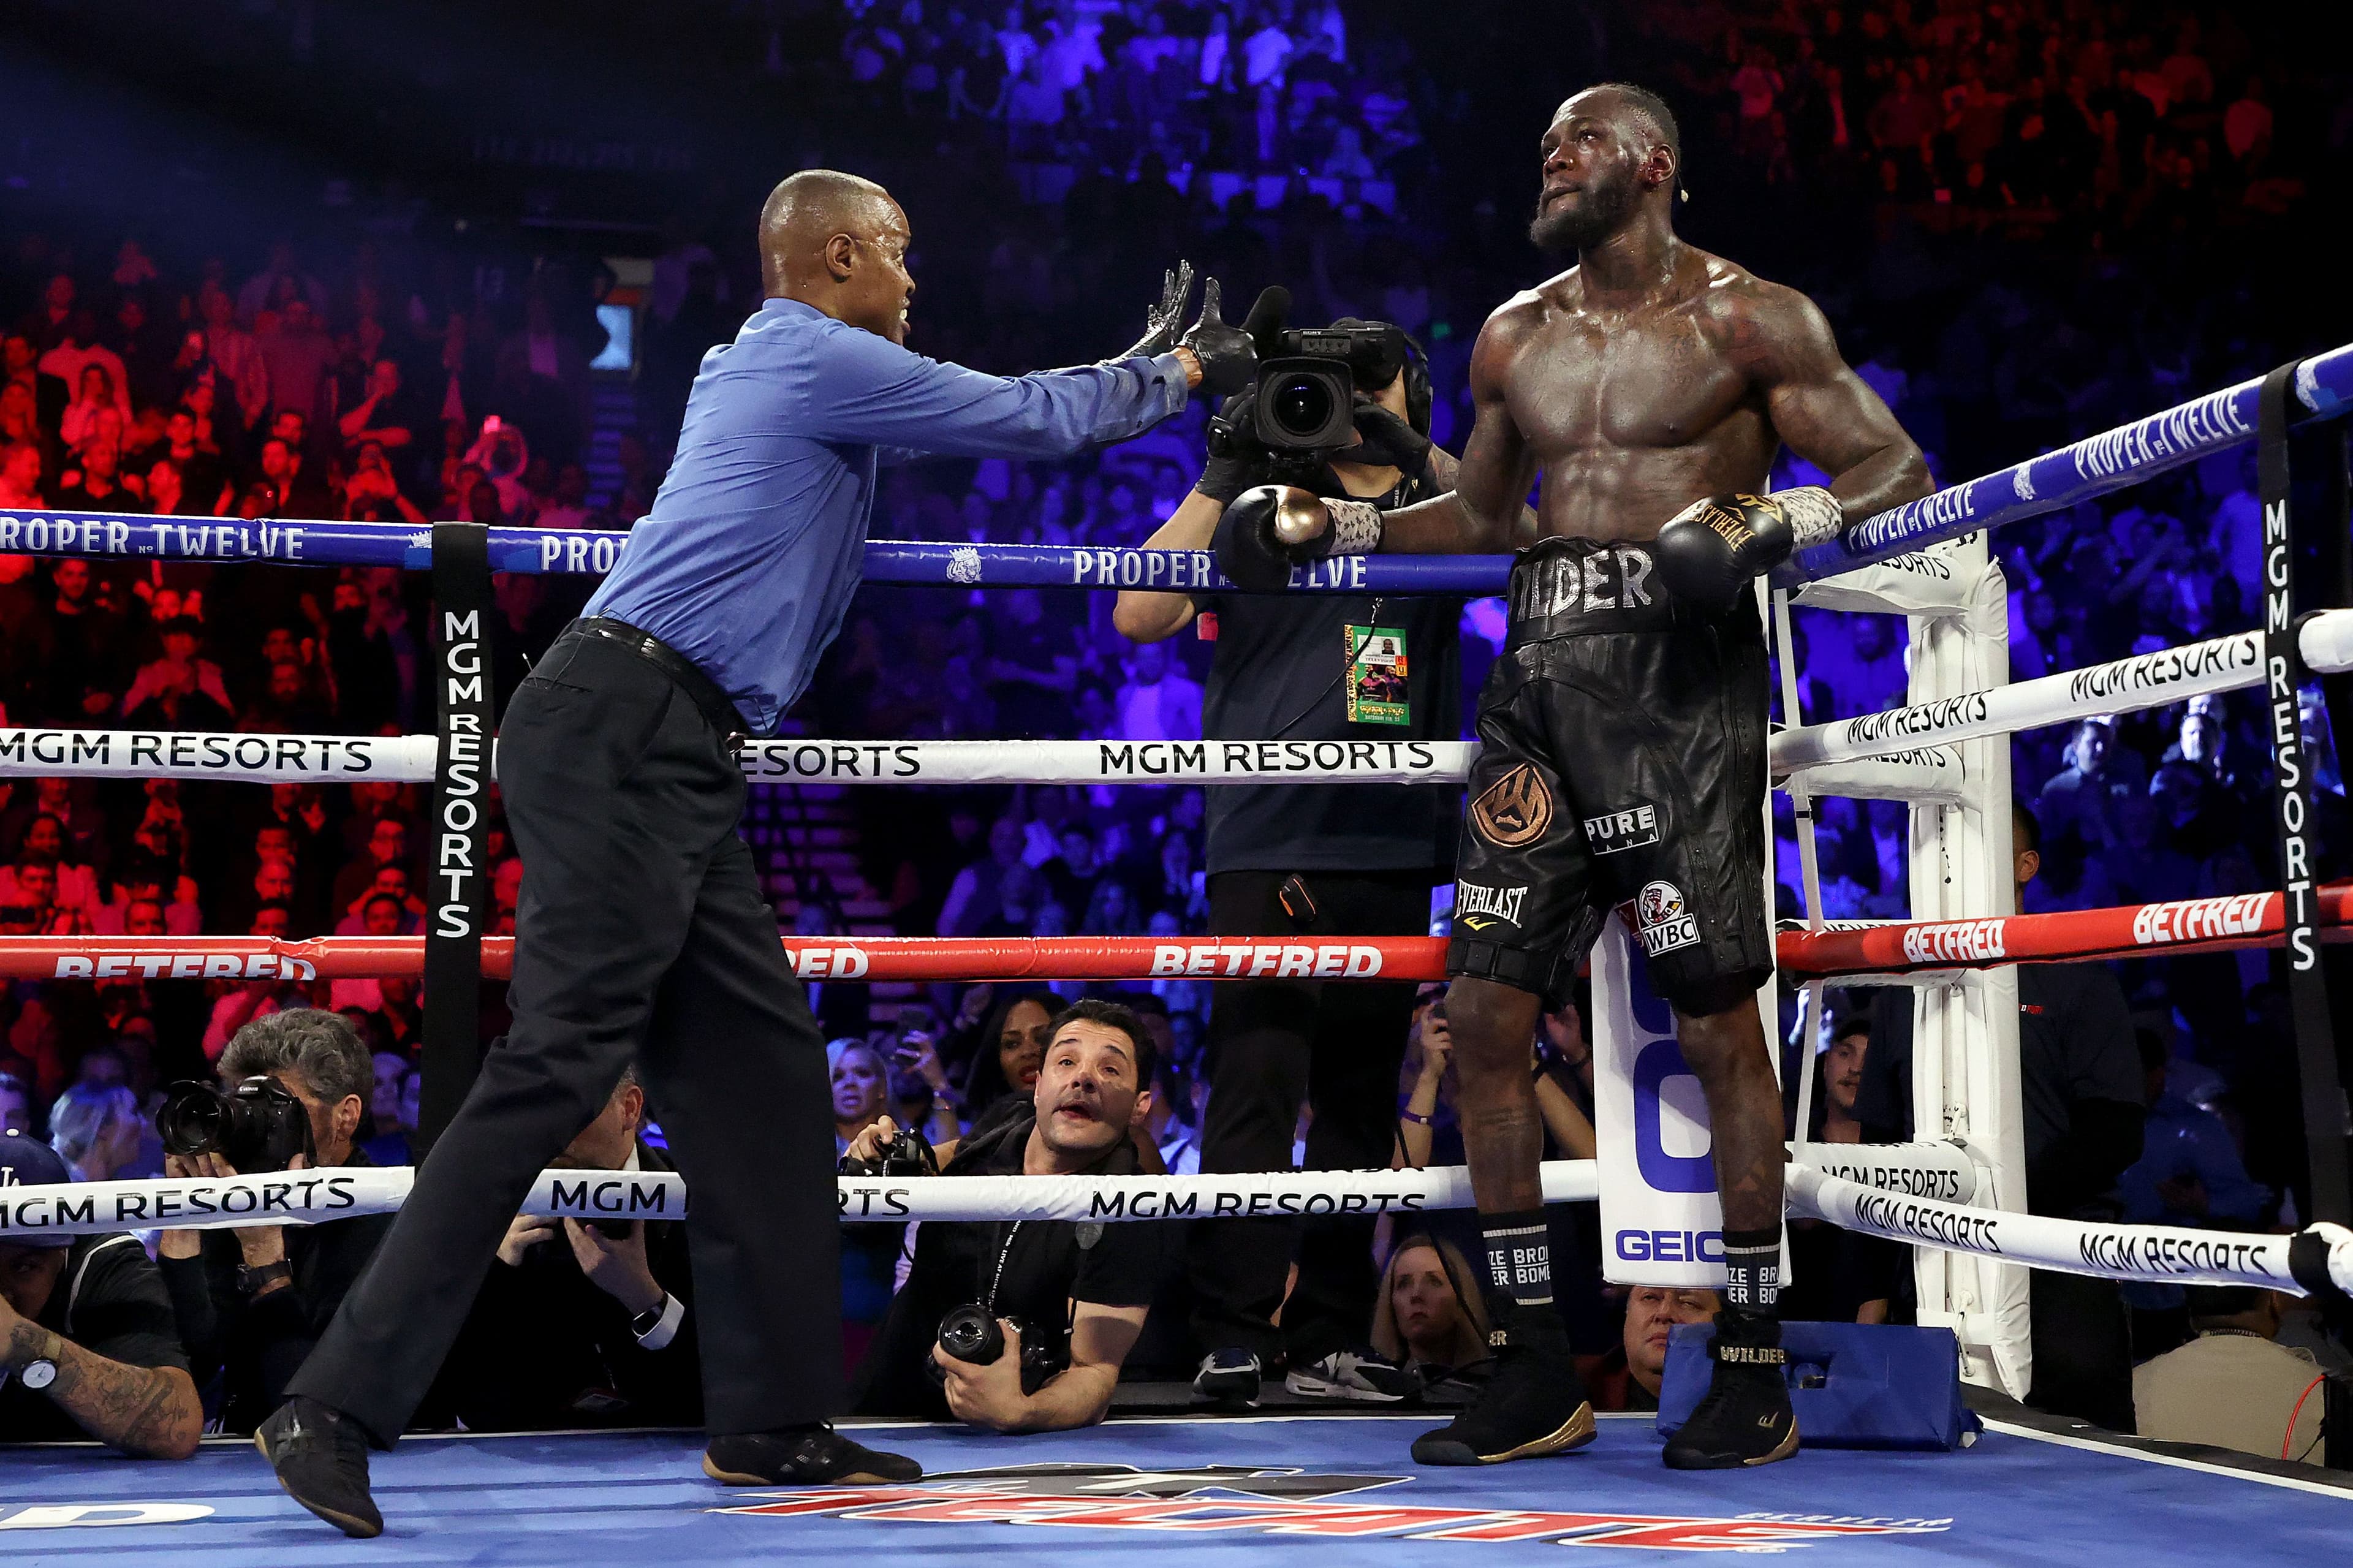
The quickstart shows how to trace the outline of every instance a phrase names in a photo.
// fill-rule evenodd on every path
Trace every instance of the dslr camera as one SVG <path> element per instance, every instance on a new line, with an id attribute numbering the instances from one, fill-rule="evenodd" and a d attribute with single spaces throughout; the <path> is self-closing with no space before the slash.
<path id="1" fill-rule="evenodd" d="M 1355 443 L 1356 404 L 1406 374 L 1410 420 L 1419 430 L 1428 427 L 1430 391 L 1426 364 L 1405 331 L 1390 323 L 1345 318 L 1328 327 L 1282 331 L 1262 347 L 1252 394 L 1252 417 L 1247 438 L 1270 455 L 1278 479 L 1315 472 Z M 1212 441 L 1238 447 L 1245 434 L 1212 426 Z"/>
<path id="2" fill-rule="evenodd" d="M 942 1319 L 936 1341 L 941 1350 L 961 1362 L 983 1365 L 994 1364 L 1006 1352 L 1005 1336 L 995 1313 L 982 1302 L 968 1302 L 951 1309 Z M 1028 1321 L 1016 1319 L 1021 1342 L 1020 1383 L 1024 1395 L 1034 1394 L 1043 1384 L 1069 1366 L 1068 1352 L 1062 1336 Z M 925 1366 L 935 1383 L 944 1383 L 944 1372 L 934 1358 L 925 1356 Z"/>
<path id="3" fill-rule="evenodd" d="M 939 1174 L 938 1160 L 934 1147 L 920 1127 L 910 1126 L 900 1129 L 891 1142 L 880 1150 L 876 1158 L 869 1160 L 844 1155 L 838 1163 L 839 1173 L 846 1176 L 905 1178 Z"/>
<path id="4" fill-rule="evenodd" d="M 254 1074 L 227 1092 L 202 1080 L 174 1081 L 155 1118 L 158 1133 L 166 1152 L 183 1157 L 206 1152 L 219 1153 L 240 1174 L 286 1170 L 298 1153 L 316 1160 L 310 1117 L 302 1101 L 270 1077 Z"/>

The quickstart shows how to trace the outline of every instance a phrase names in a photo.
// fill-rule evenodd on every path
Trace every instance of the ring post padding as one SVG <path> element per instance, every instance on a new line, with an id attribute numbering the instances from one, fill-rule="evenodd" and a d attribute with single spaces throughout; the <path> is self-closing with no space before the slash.
<path id="1" fill-rule="evenodd" d="M 2265 697 L 2273 753 L 2274 821 L 2284 891 L 2284 931 L 2309 1165 L 2312 1217 L 2339 1224 L 2353 1220 L 2353 1191 L 2348 1191 L 2344 1099 L 2337 1068 L 2335 1029 L 2317 936 L 2316 846 L 2311 838 L 2312 763 L 2301 721 L 2300 694 L 2306 677 L 2297 617 L 2296 559 L 2306 531 L 2295 525 L 2287 410 L 2300 364 L 2291 361 L 2263 377 L 2259 400 L 2257 459 L 2263 522 L 2265 614 L 2262 637 Z"/>
<path id="2" fill-rule="evenodd" d="M 481 1058 L 479 1010 L 489 871 L 487 867 L 492 705 L 490 642 L 491 588 L 487 529 L 454 521 L 433 524 L 433 623 L 439 745 L 433 797 L 434 845 L 424 958 L 422 1059 L 424 1087 L 418 1123 L 419 1160 L 452 1118 L 474 1082 Z"/>

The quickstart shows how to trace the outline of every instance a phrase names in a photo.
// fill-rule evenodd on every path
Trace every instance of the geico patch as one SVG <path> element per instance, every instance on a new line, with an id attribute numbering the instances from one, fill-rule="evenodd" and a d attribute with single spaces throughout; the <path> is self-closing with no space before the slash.
<path id="1" fill-rule="evenodd" d="M 1636 898 L 1638 932 L 1647 956 L 1652 957 L 1698 942 L 1695 919 L 1686 910 L 1683 895 L 1672 884 L 1656 880 L 1645 884 Z"/>

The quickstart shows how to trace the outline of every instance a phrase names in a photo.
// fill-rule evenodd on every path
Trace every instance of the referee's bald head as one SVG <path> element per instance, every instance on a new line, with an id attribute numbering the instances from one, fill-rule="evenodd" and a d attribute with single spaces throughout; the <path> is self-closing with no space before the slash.
<path id="1" fill-rule="evenodd" d="M 903 343 L 907 304 L 914 287 L 905 266 L 911 234 L 905 213 L 881 184 L 860 176 L 834 170 L 804 170 L 777 184 L 763 205 L 758 230 L 765 296 L 797 300 L 845 321 Z"/>
<path id="2" fill-rule="evenodd" d="M 821 264 L 826 245 L 838 235 L 865 241 L 894 221 L 903 229 L 904 214 L 884 187 L 866 178 L 839 171 L 818 169 L 797 172 L 775 186 L 763 206 L 757 229 L 765 283 L 770 295 L 782 291 L 776 287 L 789 270 Z"/>

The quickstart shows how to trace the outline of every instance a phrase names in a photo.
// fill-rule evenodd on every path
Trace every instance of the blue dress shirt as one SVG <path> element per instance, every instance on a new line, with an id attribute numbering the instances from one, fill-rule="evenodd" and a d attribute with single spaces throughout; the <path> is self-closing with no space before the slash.
<path id="1" fill-rule="evenodd" d="M 618 563 L 591 598 L 585 614 L 614 617 L 657 637 L 711 676 L 730 695 L 754 734 L 769 735 L 804 689 L 859 584 L 880 463 L 924 455 L 1052 458 L 1137 436 L 1186 405 L 1186 373 L 1174 355 L 1130 359 L 1003 379 L 931 360 L 797 301 L 768 299 L 732 342 L 706 353 L 691 392 L 677 455 L 649 514 L 635 524 Z"/>

